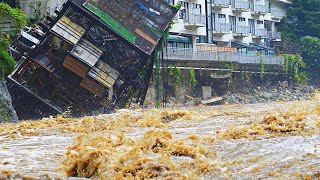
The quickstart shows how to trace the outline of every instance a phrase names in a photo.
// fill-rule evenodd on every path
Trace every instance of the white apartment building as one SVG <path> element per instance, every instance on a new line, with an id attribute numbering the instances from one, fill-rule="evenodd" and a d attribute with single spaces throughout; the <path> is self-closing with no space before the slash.
<path id="1" fill-rule="evenodd" d="M 281 34 L 277 30 L 277 25 L 285 14 L 290 2 L 286 0 L 183 0 L 185 1 L 179 0 L 182 5 L 170 33 L 175 36 L 170 36 L 168 41 L 170 46 L 180 48 L 185 47 L 187 48 L 196 47 L 196 42 L 201 43 L 206 43 L 215 44 L 219 46 L 237 47 L 250 46 L 259 44 L 263 47 L 270 46 L 271 41 L 281 41 Z M 172 0 L 167 1 L 172 4 L 178 3 L 178 1 Z"/>

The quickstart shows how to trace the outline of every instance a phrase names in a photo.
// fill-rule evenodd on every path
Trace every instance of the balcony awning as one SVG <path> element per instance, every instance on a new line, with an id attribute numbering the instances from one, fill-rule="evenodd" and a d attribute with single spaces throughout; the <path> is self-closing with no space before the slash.
<path id="1" fill-rule="evenodd" d="M 232 43 L 231 41 L 232 47 L 240 48 L 255 49 L 256 49 L 255 46 L 248 44 L 236 41 L 232 41 Z"/>
<path id="2" fill-rule="evenodd" d="M 179 42 L 186 43 L 190 40 L 186 37 L 175 35 L 169 35 L 167 39 L 169 43 L 170 42 Z"/>
<path id="3" fill-rule="evenodd" d="M 250 43 L 250 45 L 256 46 L 254 47 L 258 50 L 274 50 L 274 48 L 271 48 L 271 47 L 260 44 Z"/>

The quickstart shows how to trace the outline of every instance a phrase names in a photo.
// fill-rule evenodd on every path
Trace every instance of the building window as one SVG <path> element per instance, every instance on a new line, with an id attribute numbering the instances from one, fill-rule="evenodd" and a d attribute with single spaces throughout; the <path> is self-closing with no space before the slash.
<path id="1" fill-rule="evenodd" d="M 192 3 L 192 7 L 193 13 L 201 14 L 201 5 L 199 4 Z"/>
<path id="2" fill-rule="evenodd" d="M 245 18 L 241 17 L 239 17 L 239 22 L 245 22 Z"/>
<path id="3" fill-rule="evenodd" d="M 219 23 L 226 23 L 226 15 L 224 14 L 218 14 L 218 19 Z"/>
<path id="4" fill-rule="evenodd" d="M 260 25 L 265 23 L 262 22 L 264 21 L 257 20 L 257 24 L 261 24 Z"/>
<path id="5" fill-rule="evenodd" d="M 189 3 L 187 2 L 181 2 L 180 0 L 180 2 L 182 5 L 182 7 L 180 11 L 179 12 L 179 19 L 184 19 L 185 14 L 188 13 L 189 5 Z"/>
<path id="6" fill-rule="evenodd" d="M 174 5 L 174 0 L 166 0 L 164 1 L 171 5 Z"/>
<path id="7" fill-rule="evenodd" d="M 248 21 L 249 27 L 249 32 L 252 34 L 256 33 L 255 32 L 255 27 L 254 29 L 255 24 L 254 26 L 254 20 L 253 19 L 249 19 Z"/>
<path id="8" fill-rule="evenodd" d="M 234 16 L 229 16 L 230 26 L 230 30 L 234 32 L 236 31 L 236 17 Z"/>
<path id="9" fill-rule="evenodd" d="M 207 43 L 207 37 L 205 36 L 199 36 L 196 38 L 196 42 L 199 43 Z"/>

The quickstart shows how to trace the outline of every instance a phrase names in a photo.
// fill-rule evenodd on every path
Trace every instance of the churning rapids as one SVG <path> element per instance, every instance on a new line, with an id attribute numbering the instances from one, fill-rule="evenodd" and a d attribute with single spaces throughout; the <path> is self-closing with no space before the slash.
<path id="1" fill-rule="evenodd" d="M 241 179 L 245 178 L 252 179 L 268 178 L 275 179 L 281 178 L 290 179 L 318 179 L 320 175 L 320 96 L 316 94 L 312 101 L 281 102 L 264 104 L 244 105 L 227 105 L 208 107 L 203 106 L 165 110 L 147 110 L 141 109 L 119 110 L 117 113 L 77 119 L 58 117 L 51 117 L 36 121 L 25 121 L 17 123 L 6 123 L 0 124 L 0 179 L 66 179 L 70 177 L 78 178 L 105 179 L 141 179 L 150 178 L 161 179 L 165 178 L 196 179 Z"/>

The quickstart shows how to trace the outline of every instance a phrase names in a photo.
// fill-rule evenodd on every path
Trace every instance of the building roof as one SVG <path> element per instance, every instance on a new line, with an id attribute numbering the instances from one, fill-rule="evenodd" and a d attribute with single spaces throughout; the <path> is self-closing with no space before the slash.
<path id="1" fill-rule="evenodd" d="M 79 7 L 84 11 L 95 17 L 113 31 L 144 52 L 149 55 L 151 54 L 158 42 L 164 34 L 165 30 L 168 26 L 171 20 L 175 17 L 177 10 L 164 1 L 158 1 L 136 0 L 135 1 L 127 0 L 117 1 L 119 0 L 72 0 L 70 1 Z"/>

